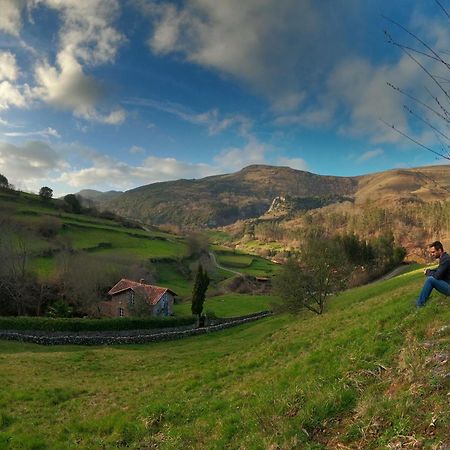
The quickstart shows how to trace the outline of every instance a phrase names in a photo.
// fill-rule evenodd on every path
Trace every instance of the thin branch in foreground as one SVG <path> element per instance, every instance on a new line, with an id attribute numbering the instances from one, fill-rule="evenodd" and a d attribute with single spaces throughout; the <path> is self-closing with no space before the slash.
<path id="1" fill-rule="evenodd" d="M 387 126 L 417 145 L 444 159 L 450 160 L 450 157 L 444 154 L 442 154 L 423 144 L 397 128 L 395 125 L 387 123 L 387 122 L 382 119 L 378 119 Z"/>
<path id="2" fill-rule="evenodd" d="M 424 123 L 444 138 L 449 141 L 450 141 L 450 137 L 449 137 L 444 133 L 434 126 L 429 122 L 419 115 L 412 110 L 406 105 L 403 105 L 403 108 L 411 115 L 412 115 Z"/>
<path id="3" fill-rule="evenodd" d="M 382 15 L 382 17 L 386 20 L 390 22 L 398 27 L 413 38 L 419 42 L 427 49 L 443 64 L 449 69 L 450 69 L 450 64 L 443 60 L 439 54 L 430 46 L 424 41 L 416 35 L 410 31 L 402 25 L 396 21 L 386 16 Z M 397 42 L 393 40 L 392 43 L 393 43 Z"/>
<path id="4" fill-rule="evenodd" d="M 430 111 L 446 122 L 450 124 L 450 117 L 446 117 L 442 114 L 421 100 L 417 98 L 400 88 L 396 86 L 389 82 L 387 82 L 387 85 L 396 91 L 408 98 L 414 101 Z M 433 97 L 431 97 L 435 100 L 437 100 L 437 98 Z M 438 101 L 439 106 L 442 108 L 442 106 L 441 106 Z"/>
<path id="5" fill-rule="evenodd" d="M 436 2 L 437 4 L 441 9 L 445 15 L 446 15 L 448 19 L 450 19 L 450 15 L 449 14 L 444 7 L 440 2 L 439 0 L 435 0 L 435 4 Z"/>
<path id="6" fill-rule="evenodd" d="M 437 96 L 434 96 L 432 92 L 428 89 L 430 88 L 425 87 L 425 89 L 432 99 L 435 101 L 439 108 L 446 117 L 449 118 L 450 116 L 448 110 L 442 105 Z"/>

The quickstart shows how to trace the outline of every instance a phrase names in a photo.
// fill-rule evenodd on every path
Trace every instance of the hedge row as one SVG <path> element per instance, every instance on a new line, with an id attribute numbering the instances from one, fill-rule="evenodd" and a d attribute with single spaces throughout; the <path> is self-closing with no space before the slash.
<path id="1" fill-rule="evenodd" d="M 123 330 L 168 328 L 186 326 L 191 325 L 195 323 L 195 317 L 141 318 L 115 318 L 109 319 L 59 318 L 32 317 L 19 316 L 21 317 L 0 317 L 0 330 L 29 330 L 54 332 L 67 331 L 118 331 Z"/>

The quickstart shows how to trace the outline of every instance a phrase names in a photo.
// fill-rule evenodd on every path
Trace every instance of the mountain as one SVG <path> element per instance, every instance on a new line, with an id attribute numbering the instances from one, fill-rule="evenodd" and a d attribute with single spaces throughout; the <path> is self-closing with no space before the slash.
<path id="1" fill-rule="evenodd" d="M 260 165 L 252 165 L 236 173 L 213 176 L 197 180 L 181 180 L 151 184 L 128 191 L 106 203 L 106 207 L 123 216 L 138 219 L 148 223 L 158 224 L 169 223 L 185 225 L 207 226 L 211 227 L 229 224 L 241 219 L 257 217 L 267 211 L 276 196 L 288 196 L 305 199 L 311 198 L 349 196 L 353 195 L 358 185 L 358 178 L 314 175 L 308 172 L 296 170 L 286 167 L 276 167 Z"/>
<path id="2" fill-rule="evenodd" d="M 115 191 L 113 190 L 105 192 L 90 189 L 86 189 L 78 192 L 76 195 L 92 201 L 99 204 L 109 201 L 119 196 L 124 193 L 121 191 Z"/>
<path id="3" fill-rule="evenodd" d="M 268 211 L 276 197 L 288 199 L 289 211 L 317 209 L 328 205 L 339 204 L 346 200 L 357 205 L 370 201 L 384 206 L 388 205 L 395 206 L 404 201 L 423 202 L 442 200 L 450 198 L 450 168 L 444 165 L 410 169 L 398 169 L 355 177 L 343 177 L 319 175 L 286 167 L 278 167 L 263 165 L 251 165 L 235 173 L 213 176 L 195 180 L 182 180 L 154 183 L 127 191 L 122 194 L 115 192 L 110 201 L 101 196 L 103 206 L 125 217 L 137 219 L 150 224 L 175 224 L 185 226 L 215 227 L 234 223 L 238 220 L 259 217 Z"/>

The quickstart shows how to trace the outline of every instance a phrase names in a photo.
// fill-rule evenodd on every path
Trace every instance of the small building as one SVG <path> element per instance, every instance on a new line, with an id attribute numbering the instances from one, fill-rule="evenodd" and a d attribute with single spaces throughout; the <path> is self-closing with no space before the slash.
<path id="1" fill-rule="evenodd" d="M 140 301 L 139 309 L 148 305 L 150 314 L 154 316 L 170 316 L 173 312 L 174 298 L 177 294 L 168 288 L 156 286 L 144 283 L 143 278 L 139 282 L 122 278 L 117 284 L 112 287 L 108 293 L 111 298 L 110 300 L 101 302 L 99 306 L 100 315 L 104 317 L 127 317 L 131 315 L 130 310 Z"/>

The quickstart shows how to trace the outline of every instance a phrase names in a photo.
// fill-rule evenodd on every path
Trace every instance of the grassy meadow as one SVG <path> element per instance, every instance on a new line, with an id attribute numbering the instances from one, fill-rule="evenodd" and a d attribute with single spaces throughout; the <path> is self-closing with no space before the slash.
<path id="1" fill-rule="evenodd" d="M 225 268 L 228 268 L 246 275 L 259 276 L 265 277 L 275 275 L 280 268 L 280 266 L 260 256 L 248 254 L 231 249 L 223 246 L 213 245 L 212 247 L 219 264 Z"/>
<path id="2" fill-rule="evenodd" d="M 207 315 L 212 312 L 218 317 L 224 317 L 222 318 L 241 316 L 267 310 L 271 310 L 271 303 L 277 299 L 273 296 L 263 295 L 239 294 L 234 293 L 205 298 L 204 309 Z M 186 316 L 191 314 L 191 301 L 186 301 L 174 305 L 174 312 L 176 316 Z"/>
<path id="3" fill-rule="evenodd" d="M 450 442 L 449 371 L 450 301 L 436 293 L 425 308 L 416 311 L 414 301 L 424 277 L 416 270 L 392 279 L 347 291 L 331 299 L 326 313 L 321 317 L 306 313 L 300 317 L 279 315 L 217 333 L 170 342 L 112 347 L 40 346 L 15 342 L 0 342 L 0 449 L 108 449 L 117 448 L 152 449 L 359 449 L 417 448 L 438 449 Z M 251 299 L 241 298 L 241 304 Z"/>

